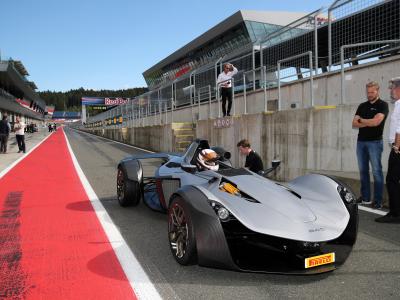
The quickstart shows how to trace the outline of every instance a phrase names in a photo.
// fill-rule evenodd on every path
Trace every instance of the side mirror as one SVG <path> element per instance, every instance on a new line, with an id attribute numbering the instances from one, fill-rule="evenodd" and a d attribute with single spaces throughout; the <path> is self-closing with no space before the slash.
<path id="1" fill-rule="evenodd" d="M 231 158 L 231 153 L 227 151 L 227 152 L 224 153 L 223 157 L 228 160 Z"/>
<path id="2" fill-rule="evenodd" d="M 259 171 L 258 174 L 265 177 L 270 173 L 275 170 L 280 166 L 281 161 L 279 160 L 272 160 L 272 167 L 265 170 Z"/>
<path id="3" fill-rule="evenodd" d="M 280 160 L 272 160 L 272 168 L 276 169 L 278 166 L 279 168 L 279 166 L 281 162 Z"/>
<path id="4" fill-rule="evenodd" d="M 197 170 L 197 166 L 195 165 L 184 163 L 182 163 L 181 166 L 181 168 L 185 171 L 189 173 L 195 173 Z"/>

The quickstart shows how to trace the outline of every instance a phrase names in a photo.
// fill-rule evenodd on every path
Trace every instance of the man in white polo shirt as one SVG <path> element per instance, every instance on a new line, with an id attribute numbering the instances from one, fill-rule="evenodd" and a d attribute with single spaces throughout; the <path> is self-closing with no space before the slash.
<path id="1" fill-rule="evenodd" d="M 389 81 L 389 88 L 391 91 L 391 97 L 395 105 L 390 121 L 389 138 L 389 142 L 392 148 L 390 154 L 388 164 L 388 170 L 386 179 L 386 183 L 389 199 L 389 213 L 382 217 L 376 218 L 375 221 L 381 223 L 400 223 L 400 77 L 396 77 Z"/>
<path id="2" fill-rule="evenodd" d="M 21 121 L 20 117 L 16 117 L 16 121 L 14 125 L 14 129 L 15 131 L 17 142 L 19 150 L 18 153 L 24 152 L 23 153 L 27 152 L 26 151 L 25 144 L 25 139 L 24 132 L 25 126 L 24 122 Z"/>
<path id="3" fill-rule="evenodd" d="M 220 73 L 217 80 L 217 84 L 220 86 L 221 90 L 222 108 L 223 116 L 230 116 L 230 113 L 232 105 L 232 77 L 238 73 L 238 71 L 236 67 L 229 63 L 225 63 L 227 64 L 224 64 L 224 68 L 223 72 Z M 226 108 L 226 102 L 228 102 L 228 108 Z"/>

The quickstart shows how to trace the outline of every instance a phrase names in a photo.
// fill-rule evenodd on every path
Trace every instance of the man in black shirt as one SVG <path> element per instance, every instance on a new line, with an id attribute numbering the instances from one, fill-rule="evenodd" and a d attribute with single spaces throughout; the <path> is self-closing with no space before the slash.
<path id="1" fill-rule="evenodd" d="M 8 139 L 10 131 L 10 125 L 7 119 L 8 117 L 6 113 L 3 113 L 2 119 L 0 122 L 0 154 L 3 153 L 7 153 L 7 147 Z"/>
<path id="2" fill-rule="evenodd" d="M 263 170 L 263 163 L 260 156 L 253 150 L 249 147 L 251 147 L 249 141 L 245 139 L 239 141 L 237 145 L 241 154 L 246 156 L 246 158 L 245 167 L 249 169 L 251 171 L 257 173 Z"/>
<path id="3" fill-rule="evenodd" d="M 359 128 L 359 132 L 357 142 L 357 157 L 360 174 L 361 188 L 361 196 L 358 201 L 364 204 L 371 204 L 370 180 L 369 171 L 369 162 L 371 163 L 374 180 L 374 204 L 375 208 L 381 208 L 384 182 L 382 169 L 381 158 L 383 147 L 382 137 L 385 123 L 388 112 L 388 104 L 380 99 L 379 94 L 379 85 L 375 82 L 371 82 L 366 85 L 366 89 L 368 101 L 361 103 L 356 112 L 352 124 L 354 128 Z"/>

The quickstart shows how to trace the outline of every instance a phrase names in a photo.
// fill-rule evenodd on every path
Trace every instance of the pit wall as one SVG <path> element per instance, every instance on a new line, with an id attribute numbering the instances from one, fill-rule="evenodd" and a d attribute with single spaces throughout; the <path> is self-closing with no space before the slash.
<path id="1" fill-rule="evenodd" d="M 240 156 L 236 145 L 238 141 L 244 138 L 249 139 L 253 149 L 261 155 L 266 169 L 270 166 L 271 160 L 278 159 L 282 161 L 280 169 L 276 174 L 275 179 L 282 181 L 289 181 L 298 176 L 313 172 L 337 176 L 350 185 L 358 193 L 360 184 L 356 154 L 356 146 L 358 130 L 352 128 L 351 124 L 358 104 L 350 104 L 320 109 L 312 108 L 298 109 L 267 113 L 250 114 L 232 118 L 232 126 L 225 128 L 216 128 L 213 119 L 207 120 L 201 120 L 196 123 L 196 137 L 208 139 L 211 145 L 220 145 L 232 153 L 232 162 L 235 167 L 244 166 L 244 157 Z M 115 140 L 155 151 L 173 152 L 174 149 L 171 124 L 133 128 L 107 129 L 94 130 L 93 133 Z M 387 120 L 384 133 L 384 151 L 382 157 L 382 163 L 385 174 L 387 170 L 387 162 L 390 150 L 388 143 L 388 132 L 389 124 Z M 389 104 L 391 114 L 393 110 L 393 104 Z"/>
<path id="2" fill-rule="evenodd" d="M 172 141 L 172 127 L 170 123 L 166 125 L 150 126 L 144 127 L 130 128 L 108 129 L 86 129 L 84 130 L 100 136 L 117 141 L 139 147 L 147 150 L 163 152 L 173 152 Z"/>
<path id="3" fill-rule="evenodd" d="M 341 78 L 340 70 L 317 76 L 314 81 L 314 107 L 310 107 L 310 82 L 306 79 L 282 86 L 282 110 L 278 112 L 264 113 L 264 91 L 248 92 L 246 102 L 247 114 L 244 114 L 245 103 L 243 94 L 236 95 L 234 104 L 235 112 L 232 126 L 228 128 L 214 128 L 214 121 L 218 114 L 218 103 L 204 103 L 200 106 L 181 108 L 169 113 L 144 118 L 140 121 L 129 121 L 127 128 L 120 128 L 116 125 L 111 128 L 93 130 L 96 134 L 151 150 L 173 152 L 175 148 L 171 122 L 193 122 L 196 126 L 196 137 L 209 139 L 212 145 L 221 145 L 232 152 L 232 161 L 235 167 L 244 165 L 244 159 L 238 155 L 236 144 L 242 138 L 249 138 L 253 149 L 260 153 L 265 165 L 269 167 L 271 159 L 278 158 L 283 162 L 280 171 L 276 173 L 276 179 L 286 181 L 309 172 L 315 172 L 338 176 L 344 180 L 358 192 L 360 184 L 356 155 L 357 130 L 351 128 L 351 123 L 358 105 L 365 100 L 365 83 L 374 80 L 381 84 L 381 99 L 390 99 L 387 87 L 388 80 L 400 75 L 400 58 L 395 56 L 346 69 L 345 78 L 345 103 L 341 105 Z M 382 156 L 383 171 L 387 172 L 387 159 L 389 154 L 388 137 L 389 121 L 386 121 L 384 136 L 384 152 Z M 267 90 L 268 110 L 275 110 L 277 106 L 277 89 Z M 393 104 L 389 104 L 390 113 L 393 109 Z"/>

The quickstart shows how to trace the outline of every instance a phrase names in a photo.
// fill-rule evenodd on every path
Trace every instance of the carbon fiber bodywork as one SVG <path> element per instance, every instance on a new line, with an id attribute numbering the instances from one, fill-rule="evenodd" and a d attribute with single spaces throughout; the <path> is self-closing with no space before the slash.
<path id="1" fill-rule="evenodd" d="M 199 265 L 210 267 L 231 269 L 239 271 L 267 273 L 307 275 L 323 273 L 332 271 L 344 263 L 351 252 L 357 235 L 358 213 L 357 204 L 353 203 L 348 205 L 351 218 L 346 229 L 338 239 L 322 243 L 316 248 L 310 243 L 308 247 L 303 244 L 307 242 L 286 239 L 258 233 L 247 228 L 232 216 L 229 221 L 221 222 L 210 205 L 209 200 L 200 190 L 192 186 L 185 186 L 176 192 L 186 201 L 191 214 L 195 231 Z M 335 263 L 308 269 L 304 269 L 304 258 L 335 252 Z"/>

